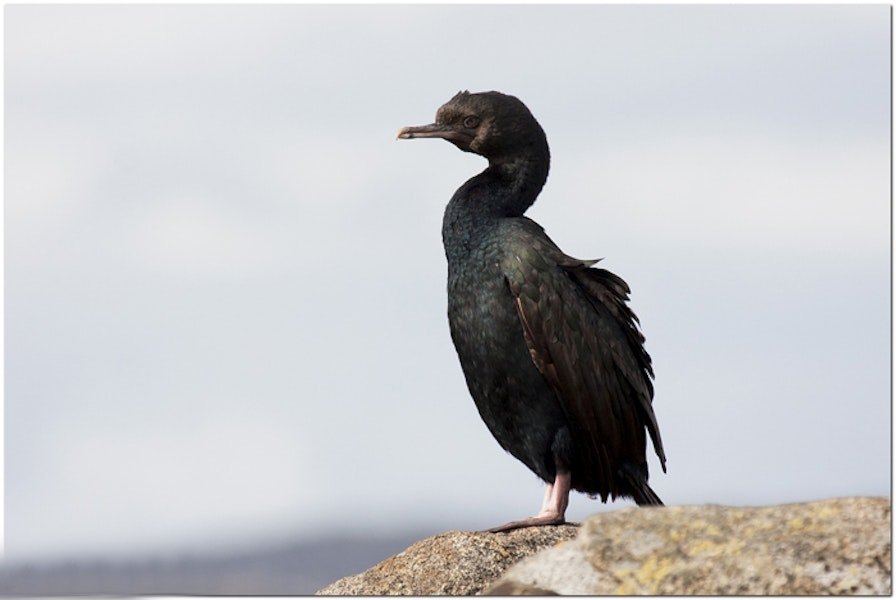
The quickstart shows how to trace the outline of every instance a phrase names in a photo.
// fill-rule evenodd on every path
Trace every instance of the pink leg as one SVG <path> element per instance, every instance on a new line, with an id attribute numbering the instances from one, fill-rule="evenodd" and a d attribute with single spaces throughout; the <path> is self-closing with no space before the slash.
<path id="1" fill-rule="evenodd" d="M 565 522 L 565 511 L 568 505 L 568 498 L 570 489 L 571 477 L 570 472 L 557 474 L 553 483 L 547 485 L 541 510 L 538 515 L 525 519 L 508 523 L 488 530 L 493 533 L 533 526 L 561 524 Z"/>

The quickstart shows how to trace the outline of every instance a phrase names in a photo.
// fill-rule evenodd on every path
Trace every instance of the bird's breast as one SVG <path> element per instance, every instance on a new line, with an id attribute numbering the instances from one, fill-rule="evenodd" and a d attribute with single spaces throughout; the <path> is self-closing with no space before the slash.
<path id="1" fill-rule="evenodd" d="M 448 297 L 449 319 L 453 326 L 474 330 L 488 324 L 492 329 L 512 307 L 512 299 L 500 266 L 500 262 L 480 252 L 474 252 L 478 257 L 468 256 L 466 260 L 449 260 Z"/>
<path id="2" fill-rule="evenodd" d="M 472 244 L 469 251 L 461 258 L 449 259 L 448 296 L 448 317 L 452 337 L 465 371 L 483 373 L 499 367 L 504 357 L 516 356 L 524 342 L 521 324 L 502 267 L 501 250 L 498 244 Z"/>

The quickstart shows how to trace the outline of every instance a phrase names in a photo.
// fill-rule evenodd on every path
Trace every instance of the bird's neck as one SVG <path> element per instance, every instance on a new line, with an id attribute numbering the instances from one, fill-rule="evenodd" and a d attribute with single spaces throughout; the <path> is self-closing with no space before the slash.
<path id="1" fill-rule="evenodd" d="M 546 149 L 543 153 L 528 155 L 521 155 L 499 160 L 491 159 L 487 169 L 469 180 L 456 191 L 449 204 L 448 210 L 481 219 L 515 217 L 521 216 L 535 201 L 546 181 L 550 162 Z"/>
<path id="2" fill-rule="evenodd" d="M 500 215 L 509 217 L 520 216 L 533 204 L 544 185 L 548 176 L 549 164 L 549 157 L 546 150 L 543 155 L 523 155 L 499 161 L 490 161 L 489 168 L 482 174 L 489 174 L 493 179 L 493 190 L 497 200 L 492 205 Z"/>
<path id="3" fill-rule="evenodd" d="M 465 255 L 478 240 L 492 230 L 497 220 L 521 216 L 534 202 L 546 182 L 549 166 L 549 156 L 546 149 L 537 155 L 520 155 L 504 160 L 491 160 L 488 168 L 468 181 L 456 191 L 446 209 L 443 222 L 443 240 L 449 260 Z"/>

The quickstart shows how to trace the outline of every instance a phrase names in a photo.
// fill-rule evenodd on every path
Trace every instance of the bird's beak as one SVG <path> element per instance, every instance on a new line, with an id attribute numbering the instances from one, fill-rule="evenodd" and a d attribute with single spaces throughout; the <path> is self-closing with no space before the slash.
<path id="1" fill-rule="evenodd" d="M 459 144 L 468 146 L 474 136 L 462 130 L 458 130 L 450 126 L 437 123 L 420 126 L 404 127 L 398 132 L 397 139 L 432 138 L 441 138 Z"/>

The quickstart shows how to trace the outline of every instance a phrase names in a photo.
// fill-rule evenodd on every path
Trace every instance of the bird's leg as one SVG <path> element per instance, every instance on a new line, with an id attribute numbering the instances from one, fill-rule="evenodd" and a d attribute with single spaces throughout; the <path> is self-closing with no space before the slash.
<path id="1" fill-rule="evenodd" d="M 541 510 L 538 516 L 547 515 L 552 515 L 557 519 L 556 523 L 563 523 L 565 518 L 565 511 L 568 505 L 568 501 L 570 489 L 571 475 L 569 472 L 563 472 L 556 475 L 554 483 L 546 486 L 545 494 Z"/>
<path id="2" fill-rule="evenodd" d="M 526 519 L 510 522 L 487 531 L 494 533 L 532 526 L 564 524 L 565 520 L 565 511 L 567 507 L 571 481 L 571 475 L 569 471 L 558 472 L 553 483 L 547 484 L 541 510 L 538 515 Z"/>

